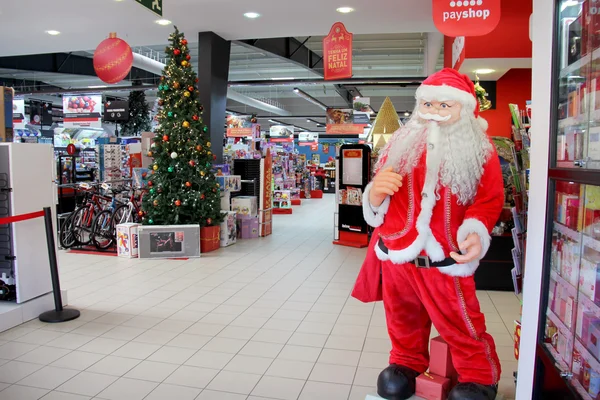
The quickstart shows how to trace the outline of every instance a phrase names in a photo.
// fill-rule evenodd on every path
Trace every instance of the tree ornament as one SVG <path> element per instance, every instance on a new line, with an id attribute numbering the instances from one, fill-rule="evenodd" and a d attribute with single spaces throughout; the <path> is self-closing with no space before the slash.
<path id="1" fill-rule="evenodd" d="M 161 106 L 163 106 L 164 102 L 162 99 L 159 99 L 158 101 L 158 105 Z"/>
<path id="2" fill-rule="evenodd" d="M 188 65 L 188 61 L 187 60 L 183 60 L 181 63 L 182 66 L 185 67 Z"/>
<path id="3" fill-rule="evenodd" d="M 157 192 L 160 194 L 163 192 L 162 187 L 158 187 Z"/>
<path id="4" fill-rule="evenodd" d="M 174 49 L 176 50 L 173 50 L 173 54 L 176 56 L 180 55 L 181 53 L 182 52 L 178 49 Z"/>
<path id="5" fill-rule="evenodd" d="M 186 56 L 186 60 L 190 61 L 191 60 L 191 56 L 189 54 Z"/>
<path id="6" fill-rule="evenodd" d="M 144 211 L 140 210 L 138 213 L 139 216 L 142 217 L 144 216 Z"/>
<path id="7" fill-rule="evenodd" d="M 202 146 L 201 145 L 197 145 L 196 148 L 196 149 L 199 153 L 202 149 Z"/>
<path id="8" fill-rule="evenodd" d="M 190 159 L 189 164 L 191 167 L 195 167 L 196 163 L 194 160 L 191 160 Z"/>
<path id="9" fill-rule="evenodd" d="M 172 118 L 173 116 L 173 112 L 171 111 L 170 110 L 167 114 L 169 118 Z"/>
<path id="10" fill-rule="evenodd" d="M 156 147 L 156 143 L 152 143 L 151 146 L 151 148 L 155 148 Z"/>
<path id="11" fill-rule="evenodd" d="M 169 136 L 168 135 L 164 135 L 163 137 L 163 141 L 167 142 L 169 140 Z"/>
<path id="12" fill-rule="evenodd" d="M 182 39 L 180 42 L 182 46 L 183 45 L 184 46 L 188 44 L 188 41 L 186 39 Z"/>
<path id="13" fill-rule="evenodd" d="M 180 87 L 180 83 L 176 81 L 176 82 L 173 83 L 173 87 L 176 89 L 179 89 Z"/>
<path id="14" fill-rule="evenodd" d="M 154 206 L 158 206 L 159 203 L 158 200 L 154 200 L 153 203 Z"/>
<path id="15" fill-rule="evenodd" d="M 142 177 L 144 180 L 147 176 L 147 173 L 145 172 L 142 173 Z"/>
<path id="16" fill-rule="evenodd" d="M 147 185 L 150 187 L 154 186 L 153 185 L 153 182 L 152 181 L 148 181 Z"/>
<path id="17" fill-rule="evenodd" d="M 176 152 L 172 152 L 170 156 L 171 156 L 172 159 L 176 159 L 178 156 L 178 155 Z"/>
<path id="18" fill-rule="evenodd" d="M 208 131 L 208 126 L 204 126 L 203 129 L 204 133 L 207 133 Z"/>
<path id="19" fill-rule="evenodd" d="M 207 144 L 207 147 L 211 147 L 211 142 L 207 142 L 206 146 Z"/>
<path id="20" fill-rule="evenodd" d="M 203 194 L 201 194 L 200 199 L 203 200 L 205 199 L 205 195 Z"/>
<path id="21" fill-rule="evenodd" d="M 184 121 L 182 124 L 182 125 L 184 128 L 188 128 L 190 127 L 190 123 L 188 121 Z"/>
<path id="22" fill-rule="evenodd" d="M 150 194 L 154 194 L 155 193 L 155 189 L 153 188 L 152 187 L 149 191 Z"/>
<path id="23" fill-rule="evenodd" d="M 180 200 L 176 200 L 175 202 L 175 206 L 177 206 L 177 207 L 181 206 L 181 202 Z"/>
<path id="24" fill-rule="evenodd" d="M 175 170 L 174 169 L 171 165 L 169 168 L 168 166 L 168 172 L 171 173 Z"/>
<path id="25" fill-rule="evenodd" d="M 191 93 L 189 91 L 185 91 L 184 94 L 185 97 L 190 97 Z"/>
<path id="26" fill-rule="evenodd" d="M 198 115 L 193 115 L 192 119 L 195 121 L 198 121 L 199 119 Z"/>
<path id="27" fill-rule="evenodd" d="M 94 69 L 98 77 L 104 82 L 110 84 L 114 84 L 123 80 L 129 73 L 133 64 L 133 53 L 130 46 L 124 40 L 117 38 L 116 33 L 110 33 L 108 38 L 101 42 L 94 53 L 93 60 Z"/>
<path id="28" fill-rule="evenodd" d="M 207 154 L 209 156 L 213 153 L 210 151 L 208 151 Z"/>
<path id="29" fill-rule="evenodd" d="M 154 164 L 153 169 L 155 171 L 159 169 L 157 168 L 159 168 L 157 164 Z"/>
<path id="30" fill-rule="evenodd" d="M 147 154 L 148 157 L 153 157 L 153 154 L 150 150 Z"/>
<path id="31" fill-rule="evenodd" d="M 148 223 L 151 224 L 155 223 L 154 222 L 153 219 L 149 218 L 151 219 L 148 219 Z"/>
<path id="32" fill-rule="evenodd" d="M 185 183 L 185 186 L 189 188 L 190 187 L 192 186 L 191 181 L 190 183 L 189 181 Z"/>
<path id="33" fill-rule="evenodd" d="M 202 113 L 204 110 L 204 108 L 201 104 L 199 107 L 200 112 Z"/>
<path id="34" fill-rule="evenodd" d="M 217 156 L 213 154 L 213 161 L 216 161 L 217 157 Z"/>
<path id="35" fill-rule="evenodd" d="M 194 87 L 193 86 L 189 86 L 188 89 L 188 91 L 193 92 L 194 91 Z"/>
<path id="36" fill-rule="evenodd" d="M 204 177 L 206 173 L 204 173 L 206 172 L 202 170 L 201 172 L 200 170 L 200 174 L 203 178 Z"/>
<path id="37" fill-rule="evenodd" d="M 196 78 L 195 81 L 195 83 L 198 83 L 199 82 L 199 78 Z"/>
<path id="38" fill-rule="evenodd" d="M 212 219 L 210 218 L 207 219 L 207 224 L 210 225 L 212 224 Z"/>
<path id="39" fill-rule="evenodd" d="M 213 188 L 213 192 L 216 193 L 217 191 L 217 189 L 215 188 Z"/>

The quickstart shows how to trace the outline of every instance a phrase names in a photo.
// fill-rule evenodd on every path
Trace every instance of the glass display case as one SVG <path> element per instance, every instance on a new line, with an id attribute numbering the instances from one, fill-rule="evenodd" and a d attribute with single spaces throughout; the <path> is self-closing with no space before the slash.
<path id="1" fill-rule="evenodd" d="M 544 276 L 542 284 L 542 305 L 540 313 L 538 357 L 550 359 L 557 374 L 568 391 L 561 394 L 562 398 L 600 399 L 600 16 L 596 1 L 557 0 L 555 4 L 555 36 L 551 125 L 546 237 L 546 249 L 544 255 Z M 549 391 L 548 381 L 542 384 Z M 545 373 L 544 379 L 548 380 L 549 375 Z"/>

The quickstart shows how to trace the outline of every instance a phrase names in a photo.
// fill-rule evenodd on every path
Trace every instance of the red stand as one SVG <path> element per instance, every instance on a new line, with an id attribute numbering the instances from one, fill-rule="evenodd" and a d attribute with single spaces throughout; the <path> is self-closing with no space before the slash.
<path id="1" fill-rule="evenodd" d="M 315 199 L 319 199 L 323 198 L 323 191 L 319 190 L 313 190 L 315 191 L 311 191 L 311 198 Z"/>
<path id="2" fill-rule="evenodd" d="M 300 192 L 300 197 L 301 199 L 305 199 L 306 198 L 305 196 L 305 192 L 303 191 Z"/>
<path id="3" fill-rule="evenodd" d="M 340 235 L 339 240 L 332 242 L 337 245 L 340 245 L 357 248 L 363 248 L 368 247 L 369 242 L 368 241 L 368 234 L 365 234 L 353 232 L 340 231 L 339 233 Z"/>
<path id="4" fill-rule="evenodd" d="M 214 251 L 220 249 L 220 226 L 210 226 L 201 228 L 200 233 L 200 239 L 201 253 L 206 253 Z"/>
<path id="5" fill-rule="evenodd" d="M 274 215 L 288 215 L 293 213 L 293 211 L 291 208 L 287 209 L 274 208 L 272 211 Z"/>
<path id="6" fill-rule="evenodd" d="M 293 199 L 291 200 L 292 206 L 301 206 L 302 204 L 301 199 Z"/>

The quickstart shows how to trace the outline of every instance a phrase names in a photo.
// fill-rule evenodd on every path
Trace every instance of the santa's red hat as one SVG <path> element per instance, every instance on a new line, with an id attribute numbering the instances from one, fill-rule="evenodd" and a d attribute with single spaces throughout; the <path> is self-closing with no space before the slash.
<path id="1" fill-rule="evenodd" d="M 445 68 L 431 75 L 423 81 L 422 85 L 417 89 L 416 96 L 417 100 L 422 101 L 458 101 L 465 108 L 467 112 L 472 112 L 479 122 L 482 127 L 487 131 L 487 122 L 479 116 L 479 103 L 475 91 L 474 85 L 469 77 L 451 68 Z"/>

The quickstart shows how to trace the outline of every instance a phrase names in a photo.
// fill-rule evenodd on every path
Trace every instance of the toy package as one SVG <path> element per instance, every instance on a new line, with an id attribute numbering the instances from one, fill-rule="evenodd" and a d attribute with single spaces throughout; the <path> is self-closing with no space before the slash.
<path id="1" fill-rule="evenodd" d="M 216 176 L 226 176 L 230 175 L 231 172 L 231 168 L 229 164 L 214 164 L 213 166 L 213 170 Z"/>
<path id="2" fill-rule="evenodd" d="M 119 257 L 133 258 L 137 258 L 139 249 L 138 246 L 138 228 L 141 224 L 132 223 L 118 224 L 116 228 L 117 238 L 117 253 Z"/>
<path id="3" fill-rule="evenodd" d="M 348 187 L 347 189 L 339 189 L 339 204 L 349 205 L 362 206 L 362 200 L 363 194 L 361 189 L 359 188 Z"/>
<path id="4" fill-rule="evenodd" d="M 231 210 L 237 213 L 237 218 L 253 217 L 258 217 L 258 212 L 257 197 L 253 196 L 239 196 L 231 199 Z"/>
<path id="5" fill-rule="evenodd" d="M 236 243 L 237 239 L 237 235 L 236 212 L 230 212 L 222 211 L 223 214 L 226 214 L 224 220 L 221 224 L 220 235 L 220 239 L 221 247 L 226 247 Z"/>
<path id="6" fill-rule="evenodd" d="M 221 176 L 217 175 L 216 178 L 220 186 L 220 190 L 222 191 L 237 192 L 241 190 L 241 176 L 235 175 L 225 175 Z"/>

